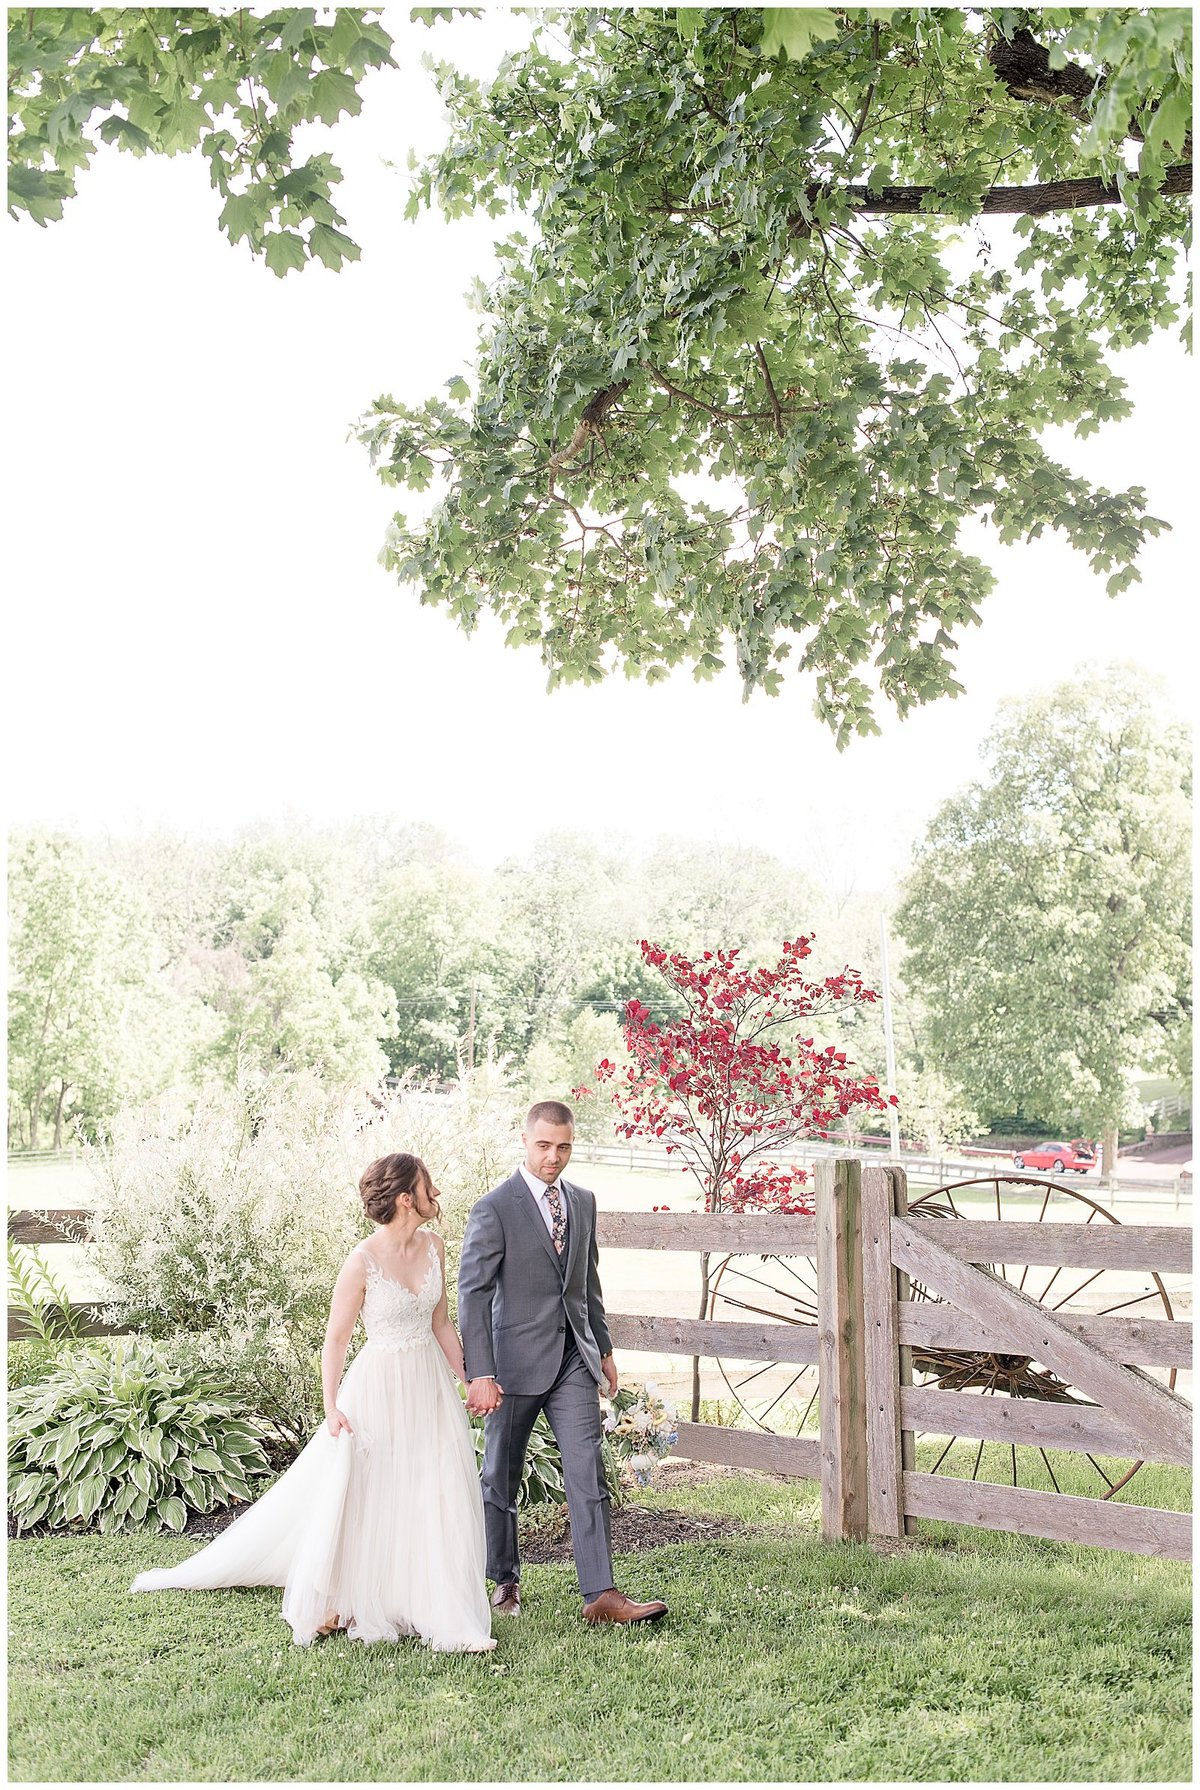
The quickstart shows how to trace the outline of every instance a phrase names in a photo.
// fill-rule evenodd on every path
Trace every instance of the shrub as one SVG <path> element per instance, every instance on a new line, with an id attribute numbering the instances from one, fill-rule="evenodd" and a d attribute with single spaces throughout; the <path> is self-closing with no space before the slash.
<path id="1" fill-rule="evenodd" d="M 8 1346 L 7 1359 L 7 1384 L 10 1392 L 15 1388 L 40 1382 L 55 1373 L 69 1355 L 70 1347 L 57 1342 L 48 1342 L 38 1338 L 13 1340 Z"/>
<path id="2" fill-rule="evenodd" d="M 62 1281 L 56 1278 L 38 1250 L 15 1242 L 9 1237 L 7 1260 L 10 1304 L 19 1309 L 28 1337 L 47 1345 L 76 1340 L 81 1332 L 81 1313 L 75 1308 Z"/>
<path id="3" fill-rule="evenodd" d="M 81 1311 L 70 1299 L 64 1283 L 53 1274 L 38 1250 L 8 1240 L 9 1302 L 20 1311 L 26 1334 L 8 1343 L 7 1382 L 9 1390 L 46 1379 L 58 1369 L 80 1343 Z"/>
<path id="4" fill-rule="evenodd" d="M 364 1095 L 330 1088 L 313 1075 L 294 1074 L 234 1089 L 219 1085 L 203 1091 L 192 1109 L 171 1096 L 117 1117 L 110 1142 L 88 1153 L 98 1189 L 93 1260 L 113 1311 L 153 1337 L 178 1340 L 183 1358 L 200 1368 L 215 1368 L 271 1432 L 271 1459 L 281 1466 L 322 1419 L 319 1354 L 336 1273 L 349 1250 L 369 1229 L 357 1193 L 357 1180 L 370 1159 L 402 1148 L 422 1155 L 440 1189 L 452 1273 L 467 1211 L 475 1198 L 511 1169 L 516 1136 L 512 1096 L 497 1068 L 490 1066 L 460 1079 L 448 1094 L 414 1080 Z"/>
<path id="5" fill-rule="evenodd" d="M 215 1377 L 170 1366 L 153 1346 L 139 1340 L 122 1340 L 80 1351 L 49 1378 L 19 1390 L 9 1402 L 9 1510 L 19 1533 L 40 1524 L 52 1528 L 84 1528 L 94 1523 L 102 1532 L 144 1524 L 181 1531 L 191 1510 L 204 1512 L 251 1498 L 250 1477 L 268 1469 L 261 1443 Z"/>

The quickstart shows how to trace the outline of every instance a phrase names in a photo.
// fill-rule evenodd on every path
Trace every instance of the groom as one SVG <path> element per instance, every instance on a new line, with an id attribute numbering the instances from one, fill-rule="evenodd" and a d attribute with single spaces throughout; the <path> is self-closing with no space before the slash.
<path id="1" fill-rule="evenodd" d="M 466 1361 L 468 1411 L 487 1416 L 482 1479 L 489 1575 L 495 1582 L 493 1608 L 514 1615 L 520 1608 L 517 1502 L 529 1436 L 539 1412 L 544 1410 L 561 1452 L 574 1556 L 588 1623 L 638 1623 L 666 1615 L 665 1602 L 635 1603 L 613 1586 L 609 1501 L 603 1461 L 598 1388 L 603 1379 L 611 1396 L 618 1383 L 599 1285 L 595 1196 L 561 1179 L 572 1150 L 574 1127 L 572 1109 L 558 1101 L 541 1101 L 529 1109 L 522 1137 L 526 1159 L 509 1179 L 477 1202 L 469 1216 L 458 1275 L 458 1313 Z"/>

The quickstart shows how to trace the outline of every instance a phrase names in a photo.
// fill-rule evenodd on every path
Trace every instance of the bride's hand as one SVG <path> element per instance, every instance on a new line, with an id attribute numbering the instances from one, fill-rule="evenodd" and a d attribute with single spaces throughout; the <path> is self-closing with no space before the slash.
<path id="1" fill-rule="evenodd" d="M 332 1411 L 328 1412 L 326 1419 L 328 1429 L 332 1436 L 336 1437 L 343 1431 L 349 1435 L 353 1436 L 353 1430 L 348 1420 L 342 1412 L 335 1407 Z"/>

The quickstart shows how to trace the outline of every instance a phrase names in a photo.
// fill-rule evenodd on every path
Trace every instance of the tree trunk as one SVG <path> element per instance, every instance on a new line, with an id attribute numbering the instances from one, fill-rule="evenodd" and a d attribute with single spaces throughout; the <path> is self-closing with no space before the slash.
<path id="1" fill-rule="evenodd" d="M 1118 1154 L 1118 1129 L 1115 1125 L 1104 1129 L 1102 1137 L 1100 1173 L 1104 1177 L 1115 1174 Z"/>
<path id="2" fill-rule="evenodd" d="M 62 1147 L 63 1111 L 66 1095 L 70 1087 L 65 1081 L 61 1083 L 55 1110 L 53 1149 L 58 1152 Z"/>
<path id="3" fill-rule="evenodd" d="M 43 1089 L 39 1088 L 31 1098 L 29 1105 L 30 1124 L 29 1131 L 29 1146 L 31 1150 L 36 1150 L 39 1146 L 39 1131 L 41 1115 L 41 1105 L 44 1093 Z"/>
<path id="4" fill-rule="evenodd" d="M 706 1252 L 700 1256 L 701 1278 L 701 1300 L 698 1314 L 701 1320 L 705 1319 L 708 1315 L 710 1255 Z M 692 1369 L 691 1422 L 698 1423 L 700 1416 L 700 1357 L 692 1356 Z"/>

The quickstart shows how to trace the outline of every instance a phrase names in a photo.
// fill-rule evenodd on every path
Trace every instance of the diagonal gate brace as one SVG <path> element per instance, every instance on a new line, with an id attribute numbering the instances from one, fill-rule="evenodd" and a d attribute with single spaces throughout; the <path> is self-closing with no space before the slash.
<path id="1" fill-rule="evenodd" d="M 1137 1457 L 1175 1464 L 1190 1464 L 1192 1457 L 1192 1410 L 1186 1400 L 1136 1369 L 1122 1365 L 1075 1334 L 1035 1300 L 981 1266 L 963 1261 L 917 1230 L 907 1219 L 896 1217 L 891 1224 L 892 1262 L 983 1324 L 999 1324 L 1023 1352 L 1041 1362 L 1105 1409 L 1128 1431 L 1130 1451 Z"/>

